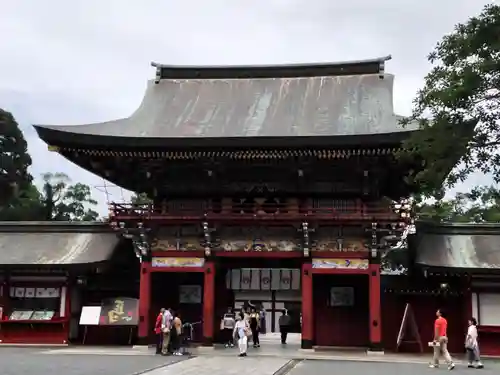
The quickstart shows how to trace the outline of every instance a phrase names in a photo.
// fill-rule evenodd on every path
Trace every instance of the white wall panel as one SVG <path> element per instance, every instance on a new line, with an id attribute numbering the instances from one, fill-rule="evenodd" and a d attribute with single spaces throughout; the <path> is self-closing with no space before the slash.
<path id="1" fill-rule="evenodd" d="M 500 326 L 500 293 L 479 293 L 479 325 L 492 326 Z"/>

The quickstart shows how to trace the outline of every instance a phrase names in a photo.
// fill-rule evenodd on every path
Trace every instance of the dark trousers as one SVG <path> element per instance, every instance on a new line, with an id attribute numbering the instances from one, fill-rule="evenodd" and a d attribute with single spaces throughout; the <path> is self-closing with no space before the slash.
<path id="1" fill-rule="evenodd" d="M 222 331 L 222 335 L 223 341 L 225 344 L 234 344 L 234 342 L 233 329 L 223 329 Z"/>
<path id="2" fill-rule="evenodd" d="M 163 340 L 163 333 L 159 333 L 161 334 L 157 334 L 156 347 L 156 354 L 160 354 L 162 350 Z"/>
<path id="3" fill-rule="evenodd" d="M 251 328 L 252 335 L 253 341 L 253 345 L 260 345 L 259 336 L 259 331 L 257 327 L 253 327 L 255 328 Z"/>
<path id="4" fill-rule="evenodd" d="M 171 347 L 170 351 L 174 353 L 179 351 L 180 350 L 181 338 L 179 334 L 175 333 L 171 334 L 171 339 L 170 343 Z"/>
<path id="5" fill-rule="evenodd" d="M 286 326 L 280 326 L 281 339 L 281 343 L 284 344 L 286 343 L 287 337 L 289 330 L 290 329 Z"/>

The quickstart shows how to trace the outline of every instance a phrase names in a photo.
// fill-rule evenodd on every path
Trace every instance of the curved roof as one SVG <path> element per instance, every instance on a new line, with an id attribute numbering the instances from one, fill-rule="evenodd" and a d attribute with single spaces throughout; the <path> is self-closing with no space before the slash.
<path id="1" fill-rule="evenodd" d="M 422 231 L 417 229 L 418 242 L 416 256 L 416 263 L 428 267 L 436 267 L 485 270 L 492 269 L 500 269 L 500 249 L 498 245 L 500 242 L 500 224 L 489 224 L 447 223 L 442 225 L 422 224 Z"/>
<path id="2" fill-rule="evenodd" d="M 393 110 L 393 93 L 394 75 L 383 74 L 383 69 L 370 74 L 330 75 L 328 70 L 318 71 L 322 76 L 306 76 L 319 65 L 276 67 L 273 74 L 277 77 L 243 78 L 235 73 L 250 69 L 266 71 L 270 67 L 173 67 L 157 64 L 157 79 L 149 81 L 142 103 L 130 117 L 107 122 L 74 126 L 59 126 L 37 125 L 35 127 L 40 137 L 49 144 L 58 146 L 66 144 L 79 145 L 83 143 L 107 146 L 114 144 L 129 145 L 132 139 L 134 146 L 170 146 L 179 146 L 179 143 L 201 140 L 237 138 L 255 139 L 257 143 L 266 138 L 300 138 L 376 135 L 380 137 L 392 133 L 403 133 L 416 128 L 403 128 Z M 342 67 L 346 73 L 354 72 L 353 67 L 366 62 L 360 62 L 344 63 L 326 65 L 331 69 Z M 214 72 L 237 78 L 205 78 Z M 162 78 L 167 74 L 162 71 L 177 72 L 177 78 Z M 280 72 L 291 72 L 299 76 L 279 77 Z M 197 71 L 200 78 L 180 78 Z M 371 64 L 386 61 L 382 59 L 366 60 Z M 228 72 L 232 69 L 236 69 L 232 76 Z"/>
<path id="3" fill-rule="evenodd" d="M 109 227 L 104 223 L 82 223 L 40 222 L 0 222 L 0 264 L 16 266 L 27 265 L 50 266 L 76 265 L 97 263 L 108 260 L 118 244 L 119 239 L 116 233 L 110 231 Z"/>
<path id="4" fill-rule="evenodd" d="M 301 77 L 341 75 L 370 74 L 383 74 L 385 69 L 385 62 L 393 58 L 389 55 L 372 59 L 332 62 L 324 62 L 293 64 L 267 65 L 221 65 L 211 66 L 181 65 L 171 65 L 152 62 L 151 65 L 157 69 L 156 76 L 156 80 L 167 79 L 188 79 L 192 78 L 205 79 L 210 79 L 269 78 Z"/>

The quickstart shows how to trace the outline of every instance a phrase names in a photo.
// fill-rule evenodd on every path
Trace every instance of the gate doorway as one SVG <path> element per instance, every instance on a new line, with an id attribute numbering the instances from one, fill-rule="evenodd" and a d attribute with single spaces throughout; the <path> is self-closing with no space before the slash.
<path id="1" fill-rule="evenodd" d="M 261 333 L 276 333 L 280 331 L 279 326 L 279 318 L 285 309 L 290 316 L 291 320 L 290 333 L 301 333 L 300 319 L 302 306 L 301 304 L 300 275 L 300 269 L 296 268 L 292 269 L 274 268 L 239 268 L 227 270 L 226 279 L 226 288 L 232 292 L 234 296 L 234 303 L 233 307 L 236 311 L 249 308 L 254 306 L 261 314 Z"/>

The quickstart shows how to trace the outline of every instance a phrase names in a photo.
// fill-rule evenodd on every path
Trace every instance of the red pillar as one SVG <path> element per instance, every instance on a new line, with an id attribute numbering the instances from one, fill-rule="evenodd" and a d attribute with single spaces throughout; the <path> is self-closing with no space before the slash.
<path id="1" fill-rule="evenodd" d="M 138 339 L 138 345 L 145 345 L 149 344 L 148 338 L 150 335 L 150 324 L 149 320 L 150 314 L 151 290 L 151 274 L 150 272 L 151 266 L 150 262 L 144 262 L 141 264 L 140 277 L 139 306 Z"/>
<path id="2" fill-rule="evenodd" d="M 204 278 L 204 285 L 203 289 L 204 293 L 203 298 L 203 346 L 211 346 L 213 345 L 215 317 L 214 318 L 215 300 L 215 267 L 213 261 L 206 261 L 205 265 Z"/>
<path id="3" fill-rule="evenodd" d="M 471 279 L 470 275 L 467 275 L 464 279 L 463 291 L 464 305 L 464 316 L 463 321 L 466 322 L 471 317 L 475 317 L 476 319 L 480 319 L 476 316 L 474 316 L 472 300 Z"/>
<path id="4" fill-rule="evenodd" d="M 380 270 L 380 264 L 369 264 L 369 301 L 370 305 L 369 320 L 369 328 L 370 346 L 371 350 L 378 351 L 383 350 L 382 337 L 381 303 L 381 293 Z"/>
<path id="5" fill-rule="evenodd" d="M 304 263 L 302 266 L 302 336 L 301 345 L 302 349 L 312 349 L 314 338 L 314 331 L 313 300 L 313 286 L 312 263 Z"/>

